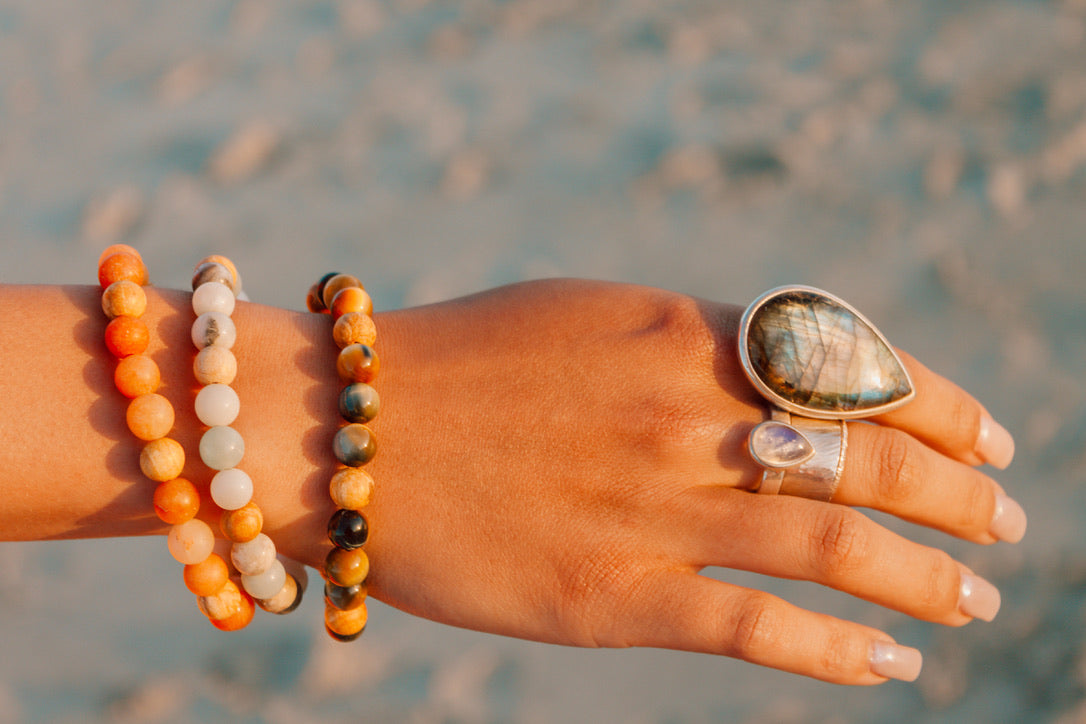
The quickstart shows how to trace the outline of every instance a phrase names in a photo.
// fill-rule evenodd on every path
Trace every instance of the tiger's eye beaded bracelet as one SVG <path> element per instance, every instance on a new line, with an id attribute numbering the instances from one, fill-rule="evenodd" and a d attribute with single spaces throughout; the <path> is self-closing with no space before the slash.
<path id="1" fill-rule="evenodd" d="M 263 514 L 253 499 L 253 481 L 239 466 L 244 453 L 244 440 L 232 426 L 240 411 L 240 400 L 231 385 L 238 369 L 232 350 L 236 338 L 236 329 L 231 318 L 241 287 L 241 280 L 233 263 L 224 256 L 210 256 L 198 262 L 192 281 L 192 308 L 197 317 L 192 327 L 192 340 L 198 351 L 193 367 L 197 381 L 204 386 L 196 395 L 195 409 L 198 420 L 208 426 L 200 441 L 200 456 L 205 465 L 217 471 L 210 484 L 211 498 L 224 511 L 219 526 L 232 545 L 230 557 L 235 569 L 241 574 L 242 596 L 251 596 L 263 610 L 283 614 L 296 610 L 301 600 L 305 583 L 288 572 L 278 558 L 274 542 L 262 532 Z M 204 610 L 214 620 L 215 610 L 209 606 Z"/>
<path id="2" fill-rule="evenodd" d="M 374 419 L 379 409 L 379 398 L 375 389 L 369 385 L 378 371 L 378 358 L 372 347 L 376 339 L 376 328 L 372 319 L 372 301 L 357 278 L 347 274 L 329 273 L 309 290 L 306 300 L 309 311 L 332 314 L 334 320 L 333 337 L 340 351 L 337 361 L 337 372 L 346 385 L 340 393 L 338 405 L 340 414 L 348 424 L 338 430 L 333 441 L 333 453 L 342 466 L 332 477 L 329 487 L 331 498 L 337 507 L 328 524 L 328 535 L 333 547 L 326 557 L 322 572 L 325 582 L 325 626 L 329 635 L 337 641 L 353 641 L 361 635 L 367 622 L 366 595 L 366 580 L 369 570 L 369 560 L 362 547 L 368 538 L 368 523 L 361 510 L 369 504 L 374 480 L 360 468 L 374 458 L 377 438 L 365 424 Z"/>

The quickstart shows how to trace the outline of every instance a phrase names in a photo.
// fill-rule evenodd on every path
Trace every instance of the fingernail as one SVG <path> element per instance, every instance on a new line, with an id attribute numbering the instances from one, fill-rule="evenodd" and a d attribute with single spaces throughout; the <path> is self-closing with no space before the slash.
<path id="1" fill-rule="evenodd" d="M 1016 543 L 1023 539 L 1027 526 L 1027 517 L 1022 507 L 1015 501 L 1005 494 L 1001 493 L 997 495 L 995 511 L 989 527 L 989 533 L 994 537 L 999 540 L 1011 543 Z"/>
<path id="2" fill-rule="evenodd" d="M 968 616 L 986 621 L 990 621 L 994 619 L 1001 605 L 1001 597 L 997 588 L 983 578 L 962 570 L 959 599 L 958 605 L 960 612 Z"/>
<path id="3" fill-rule="evenodd" d="M 922 665 L 922 656 L 919 650 L 890 642 L 876 641 L 872 647 L 870 657 L 870 669 L 872 673 L 887 678 L 910 682 L 915 680 L 919 675 Z"/>
<path id="4" fill-rule="evenodd" d="M 980 431 L 975 446 L 975 452 L 983 461 L 1000 469 L 1005 469 L 1012 461 L 1015 449 L 1015 444 L 1012 436 L 1006 429 L 985 413 L 982 417 Z"/>

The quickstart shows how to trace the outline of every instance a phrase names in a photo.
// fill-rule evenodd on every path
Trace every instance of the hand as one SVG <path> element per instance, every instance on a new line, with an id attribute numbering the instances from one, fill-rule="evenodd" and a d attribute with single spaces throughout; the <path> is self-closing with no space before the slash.
<path id="1" fill-rule="evenodd" d="M 876 420 L 880 424 L 850 423 L 845 470 L 833 503 L 747 493 L 761 474 L 744 449 L 747 432 L 766 417 L 767 407 L 740 370 L 734 342 L 741 309 L 639 287 L 579 281 L 549 281 L 514 286 L 443 304 L 379 316 L 382 413 L 375 426 L 381 450 L 371 469 L 378 486 L 370 511 L 371 594 L 406 611 L 454 625 L 534 640 L 583 646 L 651 646 L 721 654 L 838 683 L 869 684 L 916 675 L 920 658 L 879 630 L 805 610 L 772 596 L 698 575 L 706 566 L 720 566 L 821 583 L 921 619 L 954 626 L 996 614 L 999 592 L 944 552 L 895 535 L 850 506 L 870 507 L 982 544 L 1022 537 L 1025 515 L 992 479 L 972 467 L 986 461 L 1005 467 L 1014 451 L 1011 439 L 966 392 L 902 354 L 918 391 L 915 401 Z"/>

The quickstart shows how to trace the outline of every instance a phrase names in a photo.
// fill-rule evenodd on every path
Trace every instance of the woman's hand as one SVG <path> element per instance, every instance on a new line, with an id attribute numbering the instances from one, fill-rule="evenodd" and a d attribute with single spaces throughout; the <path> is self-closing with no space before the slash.
<path id="1" fill-rule="evenodd" d="M 834 682 L 867 685 L 916 675 L 920 658 L 878 630 L 805 610 L 770 595 L 697 575 L 706 566 L 720 566 L 821 583 L 925 620 L 953 626 L 996 615 L 1000 594 L 949 555 L 894 534 L 850 506 L 871 507 L 982 544 L 1021 538 L 1026 517 L 993 480 L 972 467 L 986 460 L 1005 467 L 1014 451 L 1010 437 L 962 390 L 903 355 L 918 391 L 915 401 L 871 424 L 850 422 L 845 470 L 833 503 L 747 493 L 762 475 L 745 450 L 749 428 L 767 417 L 767 405 L 754 391 L 739 367 L 735 345 L 739 309 L 640 287 L 579 281 L 549 281 L 514 286 L 443 304 L 387 314 L 379 318 L 382 412 L 376 426 L 381 450 L 371 469 L 378 485 L 371 511 L 371 594 L 397 607 L 444 623 L 528 639 L 581 646 L 651 646 L 721 654 Z"/>

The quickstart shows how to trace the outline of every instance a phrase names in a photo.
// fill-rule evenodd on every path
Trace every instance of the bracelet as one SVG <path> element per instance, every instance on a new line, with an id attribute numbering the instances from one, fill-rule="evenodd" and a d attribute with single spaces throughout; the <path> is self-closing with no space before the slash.
<path id="1" fill-rule="evenodd" d="M 331 314 L 334 320 L 333 338 L 340 351 L 337 361 L 337 373 L 347 384 L 339 394 L 338 411 L 347 423 L 338 430 L 333 439 L 333 453 L 343 466 L 332 476 L 329 487 L 331 497 L 337 508 L 328 523 L 328 535 L 333 547 L 327 555 L 322 570 L 325 581 L 325 626 L 328 634 L 337 641 L 353 641 L 363 633 L 367 620 L 366 597 L 369 560 L 362 547 L 368 538 L 368 523 L 361 511 L 370 502 L 374 481 L 361 467 L 373 459 L 376 452 L 376 440 L 373 432 L 364 424 L 374 419 L 379 409 L 379 398 L 375 389 L 369 385 L 380 367 L 372 346 L 376 339 L 376 328 L 372 319 L 372 300 L 356 277 L 333 272 L 326 275 L 308 291 L 306 302 L 309 311 Z"/>
<path id="2" fill-rule="evenodd" d="M 202 386 L 195 398 L 195 412 L 201 423 L 208 426 L 200 441 L 200 456 L 205 465 L 216 471 L 210 484 L 210 497 L 223 511 L 219 527 L 231 544 L 230 560 L 240 575 L 242 597 L 252 597 L 261 608 L 271 613 L 286 614 L 300 606 L 305 583 L 288 572 L 278 558 L 274 542 L 262 531 L 263 513 L 253 499 L 253 481 L 239 466 L 244 453 L 244 439 L 231 425 L 240 412 L 240 399 L 231 386 L 237 371 L 236 359 L 231 351 L 236 339 L 236 329 L 231 317 L 241 290 L 241 281 L 235 266 L 227 257 L 215 255 L 203 259 L 197 264 L 192 281 L 192 307 L 196 316 L 190 337 L 198 351 L 193 366 L 195 377 Z M 203 609 L 215 623 L 218 612 L 212 605 L 203 605 Z"/>

